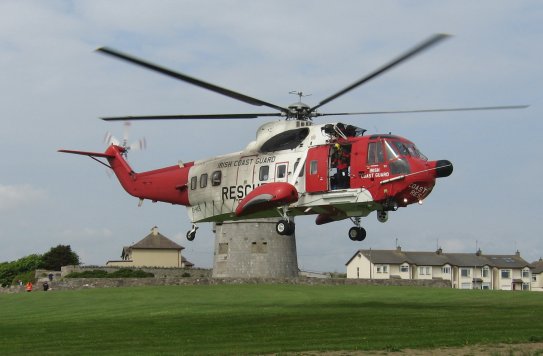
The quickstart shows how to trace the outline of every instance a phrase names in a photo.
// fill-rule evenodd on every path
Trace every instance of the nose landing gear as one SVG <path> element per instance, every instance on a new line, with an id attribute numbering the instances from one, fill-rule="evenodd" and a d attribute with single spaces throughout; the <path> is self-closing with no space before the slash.
<path id="1" fill-rule="evenodd" d="M 356 226 L 349 229 L 348 235 L 349 237 L 352 241 L 363 241 L 366 237 L 366 230 L 362 227 L 360 226 L 360 222 L 361 218 L 359 217 L 354 217 L 356 218 L 351 218 L 351 220 Z"/>

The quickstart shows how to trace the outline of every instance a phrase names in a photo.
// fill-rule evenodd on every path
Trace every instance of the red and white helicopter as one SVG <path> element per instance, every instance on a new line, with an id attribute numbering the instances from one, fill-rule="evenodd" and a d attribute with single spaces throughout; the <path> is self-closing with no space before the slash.
<path id="1" fill-rule="evenodd" d="M 256 138 L 242 151 L 145 172 L 136 173 L 125 160 L 129 147 L 126 143 L 113 142 L 104 153 L 68 150 L 58 150 L 62 152 L 89 156 L 111 168 L 126 191 L 139 199 L 164 202 L 186 206 L 193 225 L 186 235 L 189 241 L 195 238 L 197 223 L 233 221 L 267 217 L 280 217 L 275 229 L 279 235 L 292 235 L 295 229 L 293 217 L 301 215 L 317 214 L 316 224 L 323 224 L 350 218 L 355 225 L 347 234 L 353 242 L 365 240 L 366 230 L 360 226 L 361 218 L 375 211 L 380 222 L 386 222 L 390 211 L 416 203 L 421 203 L 433 190 L 437 178 L 447 177 L 453 172 L 453 164 L 447 160 L 429 161 L 417 148 L 414 143 L 405 138 L 389 134 L 364 135 L 365 130 L 352 125 L 340 123 L 313 124 L 314 117 L 371 114 L 506 109 L 522 108 L 527 106 L 503 106 L 376 112 L 332 113 L 319 113 L 317 109 L 444 39 L 448 35 L 436 34 L 387 64 L 312 107 L 301 102 L 302 93 L 296 93 L 301 100 L 287 107 L 283 107 L 254 98 L 139 59 L 109 48 L 99 48 L 100 52 L 252 105 L 263 106 L 276 110 L 272 113 L 111 117 L 102 119 L 108 121 L 191 119 L 248 119 L 277 116 L 285 119 L 263 124 L 257 131 Z"/>

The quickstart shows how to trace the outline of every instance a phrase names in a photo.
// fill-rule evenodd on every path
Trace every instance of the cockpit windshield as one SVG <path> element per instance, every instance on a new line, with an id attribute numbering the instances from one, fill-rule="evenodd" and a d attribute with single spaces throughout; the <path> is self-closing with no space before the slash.
<path id="1" fill-rule="evenodd" d="M 421 153 L 418 149 L 413 143 L 394 140 L 386 140 L 387 153 L 390 157 L 405 156 L 409 156 L 421 159 L 426 161 L 429 159 L 425 155 Z M 394 152 L 388 152 L 392 150 Z"/>

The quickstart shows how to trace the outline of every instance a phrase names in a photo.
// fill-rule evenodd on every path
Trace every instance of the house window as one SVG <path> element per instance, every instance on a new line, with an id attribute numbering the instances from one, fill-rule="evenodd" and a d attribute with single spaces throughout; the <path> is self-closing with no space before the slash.
<path id="1" fill-rule="evenodd" d="M 317 174 L 318 170 L 318 161 L 316 160 L 312 160 L 310 163 L 310 174 L 313 175 Z"/>
<path id="2" fill-rule="evenodd" d="M 208 174 L 206 173 L 204 174 L 202 174 L 200 178 L 200 188 L 205 188 L 207 186 Z"/>
<path id="3" fill-rule="evenodd" d="M 388 265 L 376 265 L 376 269 L 377 273 L 388 273 Z"/>
<path id="4" fill-rule="evenodd" d="M 196 189 L 197 185 L 197 177 L 195 176 L 191 178 L 191 190 L 192 190 Z"/>
<path id="5" fill-rule="evenodd" d="M 220 171 L 214 171 L 212 174 L 212 179 L 211 177 L 212 182 L 212 186 L 218 186 L 221 184 L 222 172 Z"/>
<path id="6" fill-rule="evenodd" d="M 527 283 L 523 283 L 522 290 L 529 290 L 530 288 L 529 289 L 529 284 Z"/>
<path id="7" fill-rule="evenodd" d="M 419 269 L 419 275 L 431 275 L 431 267 L 429 266 L 420 266 Z"/>
<path id="8" fill-rule="evenodd" d="M 488 267 L 485 266 L 482 270 L 482 277 L 484 278 L 488 278 L 489 276 L 489 272 L 490 272 Z"/>
<path id="9" fill-rule="evenodd" d="M 532 282 L 537 282 L 537 275 L 532 275 Z"/>
<path id="10" fill-rule="evenodd" d="M 483 290 L 489 290 L 490 288 L 490 283 L 483 283 L 481 287 Z"/>
<path id="11" fill-rule="evenodd" d="M 522 278 L 529 278 L 530 274 L 530 271 L 528 269 L 524 269 L 522 272 Z"/>
<path id="12" fill-rule="evenodd" d="M 261 166 L 259 172 L 259 180 L 262 181 L 267 181 L 269 177 L 269 166 L 265 165 L 267 166 Z"/>
<path id="13" fill-rule="evenodd" d="M 503 269 L 505 270 L 501 270 L 501 278 L 504 279 L 510 279 L 511 277 L 511 270 L 507 269 Z"/>
<path id="14" fill-rule="evenodd" d="M 451 270 L 449 266 L 445 266 L 441 268 L 443 269 L 441 270 L 443 274 L 450 274 Z"/>
<path id="15" fill-rule="evenodd" d="M 471 269 L 467 268 L 461 268 L 461 277 L 470 277 L 471 275 Z"/>
<path id="16" fill-rule="evenodd" d="M 400 272 L 405 273 L 409 272 L 409 265 L 401 265 L 400 268 Z"/>

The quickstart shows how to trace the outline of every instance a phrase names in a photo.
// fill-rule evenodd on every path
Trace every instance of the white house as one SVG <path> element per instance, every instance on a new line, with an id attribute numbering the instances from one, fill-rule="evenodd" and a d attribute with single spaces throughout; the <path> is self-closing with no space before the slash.
<path id="1" fill-rule="evenodd" d="M 378 279 L 439 279 L 449 281 L 452 288 L 468 289 L 521 290 L 530 290 L 532 278 L 531 265 L 520 257 L 519 251 L 514 255 L 483 255 L 479 249 L 476 254 L 462 253 L 443 253 L 442 249 L 432 252 L 414 252 L 402 251 L 399 246 L 396 250 L 358 250 L 347 263 L 347 278 Z"/>
<path id="2" fill-rule="evenodd" d="M 533 267 L 532 272 L 532 283 L 531 283 L 533 292 L 534 291 L 543 291 L 543 260 L 541 257 L 538 261 L 532 263 Z"/>

